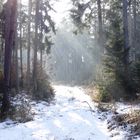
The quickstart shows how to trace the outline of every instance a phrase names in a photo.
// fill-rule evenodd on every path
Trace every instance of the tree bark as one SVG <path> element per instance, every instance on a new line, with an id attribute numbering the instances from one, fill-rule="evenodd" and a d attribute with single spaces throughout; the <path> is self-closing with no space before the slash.
<path id="1" fill-rule="evenodd" d="M 98 25 L 99 23 L 98 28 L 99 28 L 98 31 L 99 32 L 98 35 L 99 33 L 98 40 L 99 44 L 101 48 L 101 50 L 104 50 L 103 45 L 103 31 L 102 18 L 102 13 L 101 4 L 101 0 L 97 0 L 98 12 Z"/>
<path id="2" fill-rule="evenodd" d="M 31 45 L 30 47 L 31 43 L 31 29 L 30 31 L 31 25 L 31 16 L 32 4 L 32 0 L 29 0 L 28 3 L 29 3 L 28 6 L 29 4 L 28 11 L 28 40 L 27 44 L 28 42 L 27 47 L 28 47 L 27 52 L 27 89 L 29 93 L 30 85 L 30 57 Z"/>
<path id="3" fill-rule="evenodd" d="M 43 59 L 43 24 L 42 26 L 43 18 L 43 13 L 41 8 L 41 20 L 42 18 L 40 29 L 41 27 L 40 32 L 41 30 L 40 37 L 40 62 L 41 70 L 42 72 Z M 42 1 L 43 0 L 39 1 L 42 3 L 40 4 L 43 4 Z"/>
<path id="4" fill-rule="evenodd" d="M 21 80 L 20 84 L 22 88 L 23 86 L 23 63 L 22 58 L 23 60 L 22 51 L 22 24 L 21 13 L 22 3 L 21 5 L 21 0 L 20 1 L 20 18 L 19 16 L 20 20 L 19 18 L 20 22 L 19 29 L 20 27 L 19 31 L 20 29 L 20 38 L 19 42 L 20 48 L 20 69 L 21 76 Z"/>
<path id="5" fill-rule="evenodd" d="M 2 103 L 2 107 L 1 112 L 3 116 L 8 110 L 9 112 L 10 102 L 9 94 L 10 84 L 10 76 L 11 66 L 12 50 L 14 43 L 15 31 L 16 17 L 17 19 L 16 14 L 17 4 L 17 0 L 8 0 L 6 4 L 5 15 L 5 47 L 4 64 L 4 91 Z"/>
<path id="6" fill-rule="evenodd" d="M 123 22 L 124 36 L 124 48 L 125 52 L 124 63 L 126 67 L 127 67 L 127 66 L 129 62 L 129 40 L 128 25 L 128 17 L 127 10 L 128 4 L 127 0 L 123 0 Z"/>
<path id="7" fill-rule="evenodd" d="M 135 56 L 136 52 L 136 0 L 134 0 L 133 3 L 133 17 L 134 15 L 133 19 L 134 17 L 133 22 L 134 20 L 133 24 L 134 22 L 134 26 L 133 39 L 133 43 L 134 53 Z"/>
<path id="8" fill-rule="evenodd" d="M 38 28 L 39 22 L 38 24 L 39 10 L 39 0 L 36 0 L 36 7 L 35 22 L 35 34 L 34 49 L 34 55 L 33 70 L 33 88 L 35 92 L 37 88 L 37 56 L 38 42 Z"/>
<path id="9" fill-rule="evenodd" d="M 18 39 L 17 26 L 17 22 L 16 20 L 15 27 L 15 60 L 16 72 L 15 70 L 16 74 L 16 90 L 18 94 L 19 91 L 19 69 L 18 56 Z M 16 11 L 16 18 L 18 16 Z"/>

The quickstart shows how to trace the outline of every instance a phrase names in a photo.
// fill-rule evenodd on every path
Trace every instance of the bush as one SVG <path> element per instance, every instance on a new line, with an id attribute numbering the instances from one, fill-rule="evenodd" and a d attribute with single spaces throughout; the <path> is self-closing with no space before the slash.
<path id="1" fill-rule="evenodd" d="M 8 117 L 14 121 L 22 123 L 27 122 L 33 120 L 33 115 L 31 111 L 31 105 L 30 107 L 29 103 L 23 101 L 21 105 L 12 106 L 11 105 L 10 110 L 8 114 Z"/>
<path id="2" fill-rule="evenodd" d="M 7 118 L 8 118 L 14 121 L 21 123 L 27 122 L 33 120 L 33 113 L 31 109 L 30 99 L 29 99 L 30 97 L 23 93 L 19 93 L 21 94 L 16 94 L 16 96 L 14 97 L 12 97 L 11 102 L 11 104 L 8 112 L 1 118 L 2 120 L 2 121 L 6 119 Z"/>
<path id="3" fill-rule="evenodd" d="M 33 95 L 33 99 L 34 98 L 37 100 L 43 100 L 49 102 L 54 98 L 54 92 L 52 86 L 51 88 L 51 83 L 49 81 L 49 77 L 44 69 L 40 69 L 42 68 L 38 65 L 37 70 L 37 89 Z"/>
<path id="4" fill-rule="evenodd" d="M 101 94 L 98 94 L 97 99 L 102 102 L 107 102 L 111 101 L 112 98 L 110 93 L 107 88 L 108 87 L 102 86 L 98 86 L 99 92 Z"/>
<path id="5" fill-rule="evenodd" d="M 125 77 L 124 67 L 120 62 L 120 66 L 116 66 L 115 62 L 111 59 L 107 61 L 106 61 L 100 69 L 100 71 L 97 75 L 96 80 L 96 87 L 99 91 L 98 98 L 99 101 L 107 102 L 113 100 L 120 101 L 120 99 L 130 99 L 130 97 L 135 97 L 135 89 L 132 83 L 132 79 L 131 81 L 132 76 L 130 75 L 127 77 Z M 111 63 L 112 61 L 112 65 L 115 65 L 111 67 L 110 68 L 108 64 Z"/>

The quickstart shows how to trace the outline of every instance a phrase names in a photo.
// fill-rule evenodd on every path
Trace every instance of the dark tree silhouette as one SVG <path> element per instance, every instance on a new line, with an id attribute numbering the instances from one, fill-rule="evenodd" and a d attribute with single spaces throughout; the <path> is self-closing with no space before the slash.
<path id="1" fill-rule="evenodd" d="M 17 0 L 8 0 L 5 5 L 4 11 L 5 19 L 5 31 L 4 36 L 5 42 L 5 46 L 4 63 L 4 88 L 2 104 L 2 109 L 1 111 L 3 115 L 2 116 L 9 110 L 10 104 L 9 94 L 10 86 L 10 77 L 11 65 L 12 49 L 14 44 L 15 38 L 15 32 L 16 20 L 17 16 L 16 18 L 17 6 Z"/>

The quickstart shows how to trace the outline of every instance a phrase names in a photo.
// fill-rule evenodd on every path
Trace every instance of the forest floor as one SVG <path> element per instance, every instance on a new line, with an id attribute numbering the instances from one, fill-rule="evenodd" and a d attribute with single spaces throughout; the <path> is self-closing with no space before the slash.
<path id="1" fill-rule="evenodd" d="M 38 102 L 32 101 L 30 102 L 31 106 L 31 110 L 34 115 L 33 120 L 25 123 L 18 123 L 14 121 L 8 120 L 4 122 L 0 123 L 0 140 L 129 140 L 131 139 L 125 136 L 128 136 L 129 132 L 127 128 L 125 130 L 118 126 L 113 123 L 112 117 L 114 114 L 110 111 L 102 111 L 97 108 L 97 104 L 91 101 L 91 98 L 87 95 L 83 89 L 79 87 L 74 87 L 64 86 L 58 85 L 60 86 L 54 86 L 55 92 L 55 99 L 50 105 L 45 102 Z M 121 113 L 129 110 L 131 106 L 118 103 L 117 112 Z M 136 138 L 137 140 L 140 138 Z"/>

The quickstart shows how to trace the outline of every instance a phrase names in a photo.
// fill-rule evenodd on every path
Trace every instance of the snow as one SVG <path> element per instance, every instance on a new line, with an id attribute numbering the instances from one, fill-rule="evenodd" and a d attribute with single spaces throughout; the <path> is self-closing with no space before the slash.
<path id="1" fill-rule="evenodd" d="M 134 110 L 139 110 L 140 108 L 140 104 L 135 104 L 137 105 L 132 104 L 128 103 L 130 104 L 126 103 L 127 104 L 121 103 L 116 103 L 117 112 L 120 114 L 129 113 L 127 112 L 132 112 Z"/>
<path id="2" fill-rule="evenodd" d="M 110 137 L 111 133 L 107 129 L 107 124 L 106 120 L 102 121 L 104 120 L 99 119 L 99 114 L 97 109 L 95 105 L 91 100 L 89 96 L 85 94 L 83 89 L 79 87 L 74 87 L 64 86 L 58 85 L 60 86 L 54 86 L 56 96 L 55 97 L 55 101 L 49 105 L 47 103 L 43 102 L 38 103 L 34 102 L 30 103 L 32 104 L 32 111 L 35 113 L 34 120 L 29 122 L 23 123 L 16 123 L 10 120 L 8 120 L 2 123 L 0 123 L 0 140 L 124 140 L 124 133 L 119 133 L 121 134 L 114 137 Z M 90 105 L 94 111 L 91 111 Z"/>

